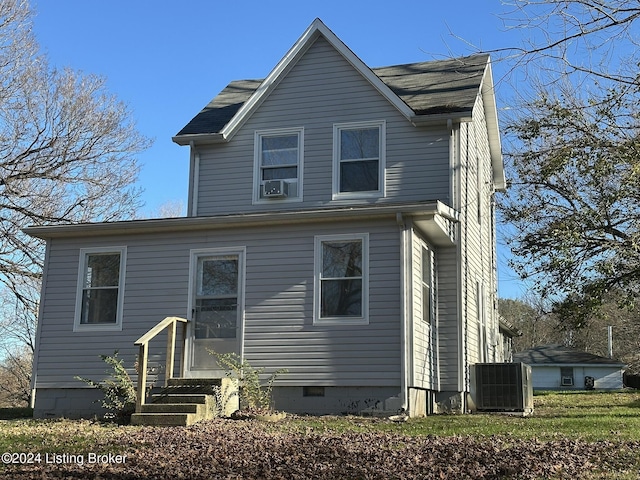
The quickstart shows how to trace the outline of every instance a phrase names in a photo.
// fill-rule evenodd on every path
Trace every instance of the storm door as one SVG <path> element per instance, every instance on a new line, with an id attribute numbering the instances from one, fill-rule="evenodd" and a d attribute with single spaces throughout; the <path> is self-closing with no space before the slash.
<path id="1" fill-rule="evenodd" d="M 224 374 L 210 350 L 220 354 L 231 353 L 241 354 L 243 291 L 242 293 L 243 252 L 225 253 L 217 252 L 194 253 L 192 260 L 192 282 L 191 321 L 189 325 L 188 376 L 215 378 Z"/>

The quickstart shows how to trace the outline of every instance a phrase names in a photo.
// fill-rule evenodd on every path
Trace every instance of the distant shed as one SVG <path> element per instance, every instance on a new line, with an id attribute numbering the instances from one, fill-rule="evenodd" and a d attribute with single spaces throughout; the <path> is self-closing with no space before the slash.
<path id="1" fill-rule="evenodd" d="M 513 354 L 513 361 L 529 364 L 532 368 L 532 381 L 534 390 L 549 390 L 594 388 L 600 390 L 614 390 L 623 388 L 623 373 L 626 365 L 614 359 L 599 356 L 573 349 L 560 345 L 544 345 Z"/>

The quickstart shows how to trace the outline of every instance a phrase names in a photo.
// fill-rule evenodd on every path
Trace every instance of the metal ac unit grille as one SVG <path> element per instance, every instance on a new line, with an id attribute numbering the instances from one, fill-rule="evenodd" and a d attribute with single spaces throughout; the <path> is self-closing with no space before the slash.
<path id="1" fill-rule="evenodd" d="M 491 364 L 475 364 L 477 410 L 496 411 L 511 411 L 528 412 L 533 410 L 533 394 L 531 380 L 531 367 L 521 363 L 509 363 Z"/>

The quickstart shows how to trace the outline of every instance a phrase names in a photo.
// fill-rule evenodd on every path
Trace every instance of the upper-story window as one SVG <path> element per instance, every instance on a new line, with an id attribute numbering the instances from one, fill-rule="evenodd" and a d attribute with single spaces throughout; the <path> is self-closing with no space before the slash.
<path id="1" fill-rule="evenodd" d="M 257 131 L 255 135 L 255 161 L 254 184 L 254 203 L 261 203 L 276 200 L 300 201 L 302 197 L 303 133 L 303 128 L 294 128 L 263 131 Z"/>
<path id="2" fill-rule="evenodd" d="M 334 124 L 333 180 L 333 199 L 348 198 L 377 197 L 384 196 L 385 174 L 385 121 L 380 121 L 343 124 Z"/>
<path id="3" fill-rule="evenodd" d="M 89 330 L 121 330 L 122 322 L 123 293 L 126 256 L 126 247 L 110 247 L 106 248 L 81 249 L 80 259 L 76 311 L 74 326 L 74 331 Z"/>

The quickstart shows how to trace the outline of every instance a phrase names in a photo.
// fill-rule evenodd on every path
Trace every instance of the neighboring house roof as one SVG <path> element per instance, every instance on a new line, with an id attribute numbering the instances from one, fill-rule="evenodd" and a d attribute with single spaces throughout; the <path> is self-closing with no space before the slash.
<path id="1" fill-rule="evenodd" d="M 244 123 L 271 93 L 316 40 L 322 36 L 385 98 L 413 124 L 453 121 L 470 121 L 472 110 L 478 95 L 482 95 L 488 134 L 494 181 L 499 191 L 506 187 L 493 82 L 489 55 L 480 54 L 462 58 L 419 63 L 372 69 L 362 62 L 320 19 L 316 19 L 264 80 L 244 80 L 232 82 L 183 128 L 172 140 L 180 145 L 187 145 L 197 142 L 212 143 L 229 141 Z"/>
<path id="2" fill-rule="evenodd" d="M 499 316 L 499 331 L 505 335 L 511 338 L 515 337 L 522 336 L 522 332 L 518 329 L 510 322 L 500 315 Z"/>
<path id="3" fill-rule="evenodd" d="M 525 363 L 531 365 L 598 365 L 617 366 L 624 367 L 624 364 L 614 359 L 603 357 L 569 348 L 561 345 L 544 345 L 513 354 L 513 361 Z"/>

